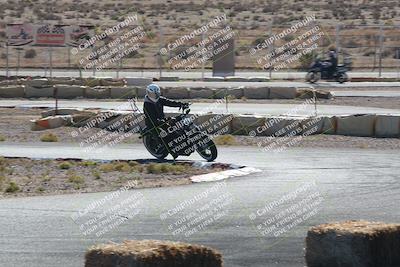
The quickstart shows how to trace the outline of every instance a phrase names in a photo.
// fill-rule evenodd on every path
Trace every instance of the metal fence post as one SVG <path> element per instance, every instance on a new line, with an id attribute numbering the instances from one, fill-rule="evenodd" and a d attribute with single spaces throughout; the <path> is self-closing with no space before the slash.
<path id="1" fill-rule="evenodd" d="M 20 62 L 20 55 L 22 48 L 19 47 L 15 49 L 17 49 L 17 63 L 16 76 L 20 75 L 19 74 Z"/>
<path id="2" fill-rule="evenodd" d="M 52 72 L 53 68 L 52 59 L 52 47 L 49 47 L 49 56 L 50 70 L 50 78 L 52 78 Z"/>
<path id="3" fill-rule="evenodd" d="M 96 66 L 95 62 L 97 61 L 95 61 L 93 65 L 92 72 L 93 77 L 97 76 L 96 75 Z M 92 51 L 93 55 L 95 55 L 95 51 L 96 51 L 95 45 L 92 46 Z M 97 54 L 94 59 L 94 60 L 97 60 Z"/>
<path id="4" fill-rule="evenodd" d="M 202 55 L 202 69 L 201 80 L 204 81 L 205 75 L 204 70 L 205 72 L 205 57 L 203 52 Z M 205 35 L 204 37 L 205 33 L 203 31 L 201 37 L 202 48 L 202 52 L 205 47 L 204 43 L 205 37 L 204 39 Z"/>
<path id="5" fill-rule="evenodd" d="M 9 50 L 8 41 L 6 44 L 6 77 L 9 78 Z"/>
<path id="6" fill-rule="evenodd" d="M 159 72 L 159 76 L 161 79 L 162 75 L 162 65 L 163 61 L 162 57 L 161 50 L 163 46 L 163 31 L 161 26 L 159 26 L 159 49 L 157 55 L 158 53 L 158 58 Z"/>
<path id="7" fill-rule="evenodd" d="M 335 40 L 335 44 L 337 53 L 340 53 L 341 49 L 340 44 L 340 34 L 341 26 L 342 25 L 338 24 L 336 26 L 335 35 L 336 33 Z"/>
<path id="8" fill-rule="evenodd" d="M 273 18 L 272 16 L 270 24 L 269 37 L 271 37 L 273 33 L 272 29 L 273 27 Z M 271 54 L 272 53 L 274 49 L 274 40 L 270 46 L 269 44 L 269 48 Z M 272 66 L 270 63 L 269 72 L 269 79 L 272 79 Z M 270 60 L 272 58 L 271 56 Z"/>
<path id="9" fill-rule="evenodd" d="M 67 49 L 68 51 L 68 68 L 72 67 L 71 66 L 71 49 L 68 45 Z"/>
<path id="10" fill-rule="evenodd" d="M 382 77 L 382 61 L 383 45 L 383 29 L 381 25 L 380 28 L 379 35 L 380 33 L 379 40 L 380 44 L 378 45 L 380 46 L 379 51 L 379 77 Z"/>

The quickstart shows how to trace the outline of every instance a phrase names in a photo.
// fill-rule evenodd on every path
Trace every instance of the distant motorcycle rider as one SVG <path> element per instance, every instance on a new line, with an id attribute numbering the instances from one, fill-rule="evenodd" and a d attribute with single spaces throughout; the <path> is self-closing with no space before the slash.
<path id="1" fill-rule="evenodd" d="M 328 53 L 329 60 L 325 61 L 329 64 L 327 66 L 329 70 L 329 72 L 332 76 L 335 71 L 337 67 L 338 63 L 337 53 L 335 49 L 331 49 Z"/>
<path id="2" fill-rule="evenodd" d="M 156 84 L 149 84 L 146 89 L 146 93 L 144 101 L 144 108 L 143 106 L 145 116 L 145 120 L 146 126 L 150 129 L 160 126 L 165 118 L 164 110 L 164 106 L 184 108 L 185 110 L 188 106 L 188 104 L 183 102 L 175 101 L 169 99 L 161 96 L 161 92 L 160 87 Z"/>

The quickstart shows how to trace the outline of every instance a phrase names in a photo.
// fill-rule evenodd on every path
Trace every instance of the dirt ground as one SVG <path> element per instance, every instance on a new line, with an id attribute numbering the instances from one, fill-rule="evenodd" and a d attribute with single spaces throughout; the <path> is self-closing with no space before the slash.
<path id="1" fill-rule="evenodd" d="M 128 184 L 134 188 L 159 187 L 188 184 L 192 183 L 190 179 L 191 176 L 228 169 L 228 165 L 220 164 L 207 168 L 197 168 L 192 166 L 190 162 L 165 163 L 130 161 L 110 161 L 106 162 L 102 161 L 72 160 L 39 160 L 24 158 L 0 158 L 0 197 L 32 196 L 37 195 L 48 195 L 73 193 L 99 192 L 116 190 Z"/>

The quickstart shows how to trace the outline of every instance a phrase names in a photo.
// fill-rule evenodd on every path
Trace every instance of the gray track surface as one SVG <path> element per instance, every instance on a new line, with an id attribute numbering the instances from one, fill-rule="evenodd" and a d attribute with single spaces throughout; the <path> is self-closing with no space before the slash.
<path id="1" fill-rule="evenodd" d="M 191 107 L 192 113 L 206 113 L 210 111 L 214 113 L 223 113 L 259 115 L 282 115 L 287 114 L 295 116 L 310 115 L 315 115 L 315 106 L 312 104 L 305 105 L 297 104 L 267 104 L 245 103 L 229 103 L 227 109 L 225 104 L 215 104 L 212 102 L 208 103 L 194 103 Z M 369 107 L 348 106 L 328 105 L 317 104 L 317 114 L 322 115 L 336 115 L 359 114 L 400 114 L 400 110 L 394 109 L 388 109 Z M 59 100 L 59 108 L 92 108 L 129 110 L 130 108 L 127 101 L 109 101 L 87 100 Z M 0 102 L 0 107 L 38 108 L 55 108 L 55 100 L 8 100 L 2 99 Z M 178 112 L 178 109 L 166 107 L 166 112 Z M 142 102 L 138 103 L 139 108 L 142 108 Z"/>
<path id="2" fill-rule="evenodd" d="M 234 195 L 234 203 L 227 207 L 228 214 L 202 231 L 187 238 L 183 236 L 173 236 L 165 224 L 159 219 L 160 213 L 210 188 L 214 183 L 207 183 L 185 186 L 140 190 L 146 198 L 145 211 L 98 239 L 83 236 L 70 217 L 73 213 L 94 201 L 104 197 L 107 193 L 101 193 L 8 199 L 0 200 L 0 224 L 1 228 L 0 257 L 0 266 L 15 266 L 48 267 L 60 266 L 71 267 L 83 266 L 84 254 L 87 247 L 96 243 L 110 241 L 119 242 L 125 239 L 160 239 L 177 240 L 208 245 L 218 249 L 224 254 L 225 266 L 231 267 L 246 266 L 259 267 L 272 266 L 299 267 L 304 266 L 304 239 L 309 226 L 331 221 L 358 219 L 398 222 L 400 214 L 400 189 L 399 176 L 400 170 L 399 151 L 370 150 L 366 149 L 289 149 L 280 153 L 262 152 L 253 147 L 222 147 L 218 161 L 222 162 L 242 164 L 259 168 L 263 172 L 243 177 L 227 180 L 227 191 Z M 256 226 L 248 217 L 250 213 L 294 190 L 307 181 L 317 181 L 318 190 L 325 199 L 318 213 L 314 216 L 280 237 L 262 236 L 257 232 Z M 141 145 L 125 145 L 112 148 L 98 154 L 84 155 L 79 147 L 62 144 L 28 144 L 24 145 L 0 144 L 0 154 L 10 156 L 59 157 L 74 157 L 131 159 L 149 157 Z M 132 190 L 124 193 L 127 197 L 139 191 Z M 200 158 L 192 156 L 193 161 Z"/>

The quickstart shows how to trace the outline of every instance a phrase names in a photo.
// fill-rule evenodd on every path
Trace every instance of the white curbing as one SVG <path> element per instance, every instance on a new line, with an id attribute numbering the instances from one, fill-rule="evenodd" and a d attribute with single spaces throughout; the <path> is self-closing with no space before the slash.
<path id="1" fill-rule="evenodd" d="M 194 183 L 209 182 L 213 182 L 227 179 L 232 177 L 236 177 L 248 175 L 253 173 L 262 172 L 260 171 L 262 170 L 251 167 L 246 167 L 236 168 L 238 167 L 233 165 L 230 167 L 234 169 L 232 169 L 206 174 L 193 176 L 189 179 Z M 197 163 L 192 164 L 195 166 L 196 164 Z"/>

